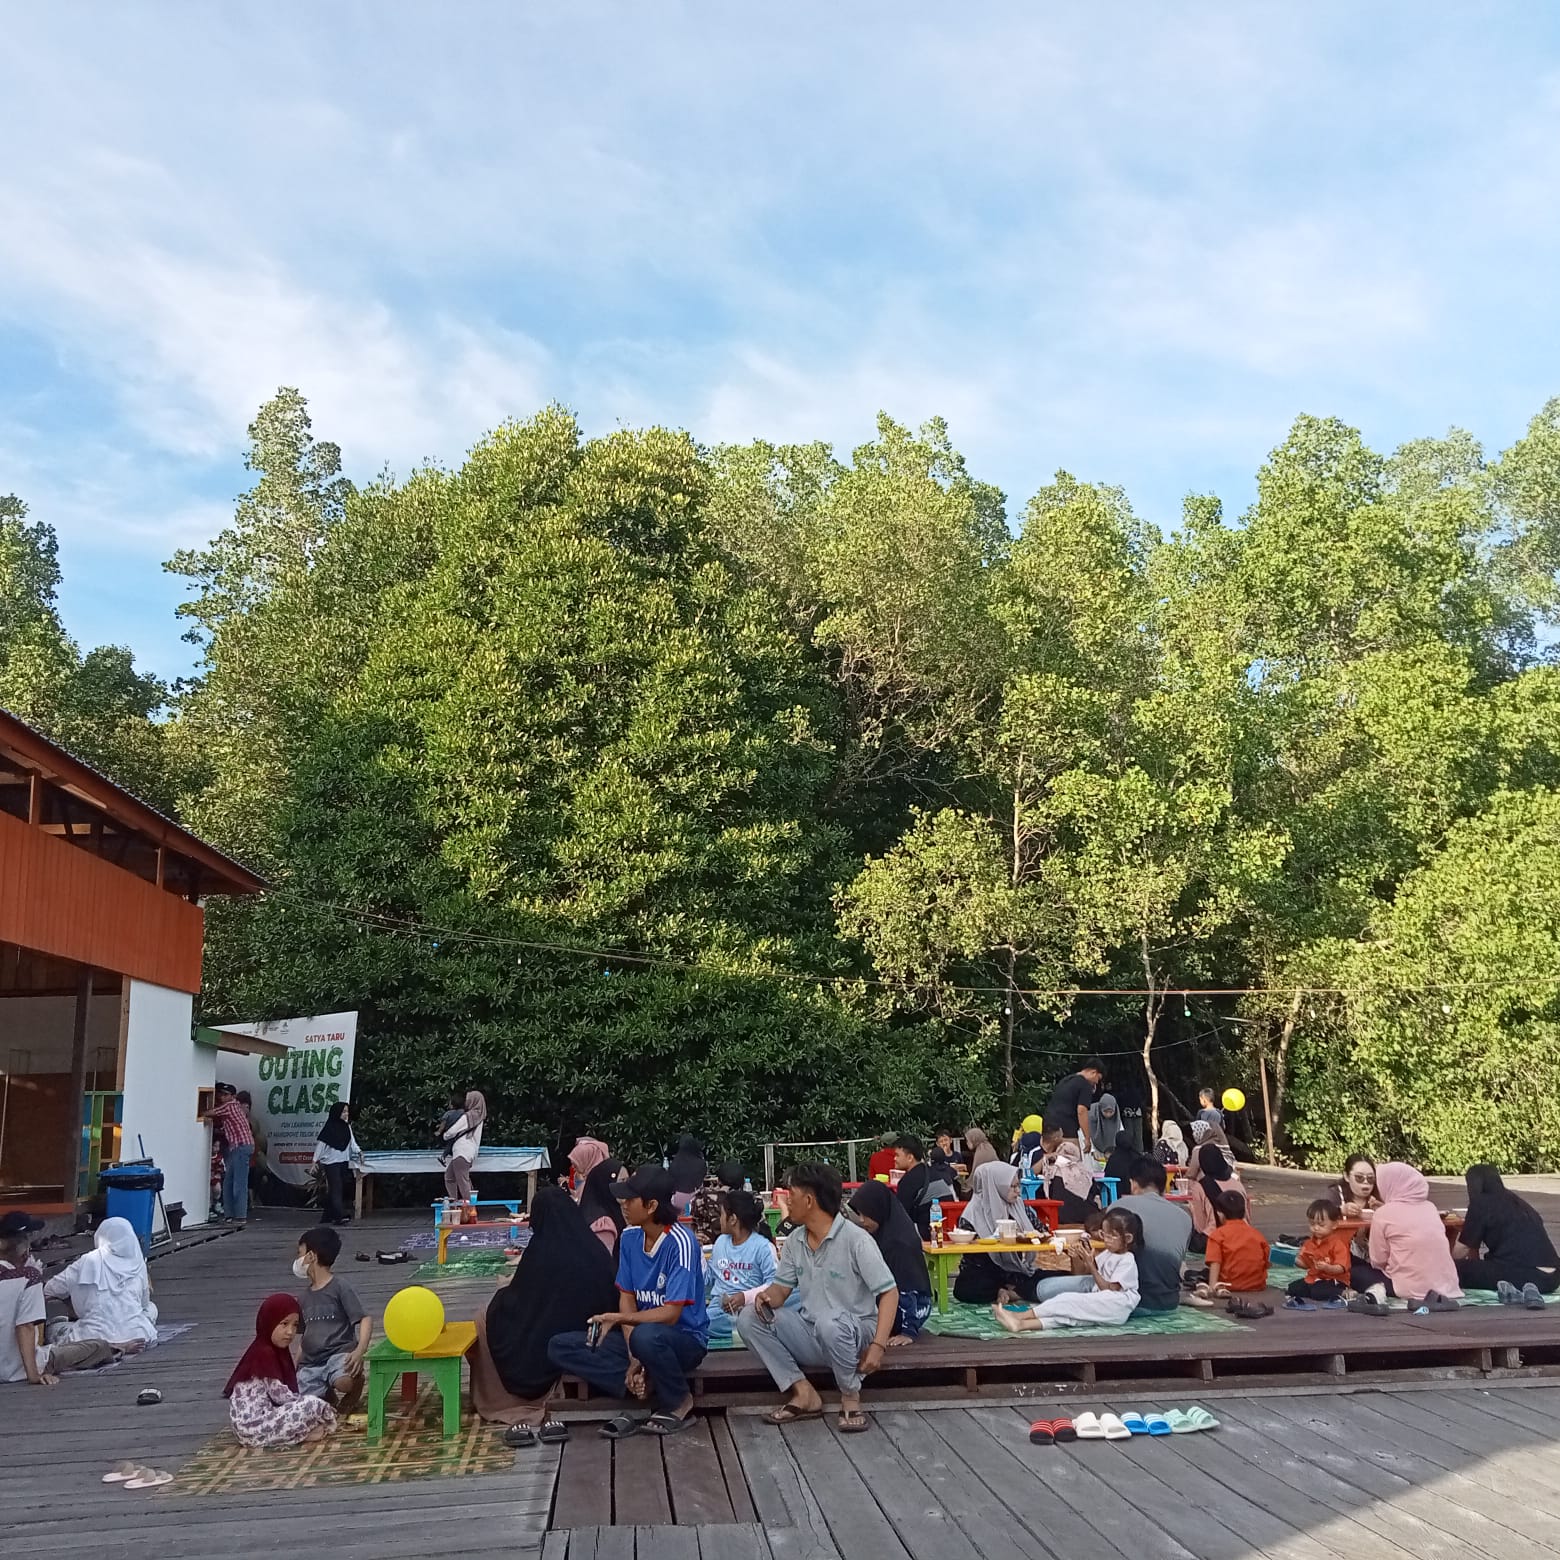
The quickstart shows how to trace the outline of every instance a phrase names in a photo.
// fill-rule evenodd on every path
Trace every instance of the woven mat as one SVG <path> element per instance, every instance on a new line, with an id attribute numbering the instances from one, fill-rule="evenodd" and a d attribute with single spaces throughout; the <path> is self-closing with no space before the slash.
<path id="1" fill-rule="evenodd" d="M 952 1302 L 946 1315 L 934 1309 L 925 1326 L 925 1331 L 931 1334 L 988 1340 L 1020 1338 L 1026 1341 L 1042 1341 L 1071 1336 L 1106 1337 L 1159 1336 L 1234 1330 L 1240 1324 L 1225 1314 L 1182 1306 L 1173 1311 L 1146 1315 L 1115 1326 L 1097 1326 L 1011 1333 L 996 1320 L 989 1306 Z"/>
<path id="2" fill-rule="evenodd" d="M 432 1385 L 423 1388 L 410 1415 L 397 1414 L 398 1403 L 390 1402 L 385 1433 L 379 1444 L 369 1446 L 363 1425 L 345 1421 L 328 1440 L 286 1449 L 257 1449 L 241 1446 L 229 1429 L 216 1434 L 180 1470 L 166 1491 L 186 1495 L 218 1495 L 340 1485 L 373 1484 L 513 1471 L 516 1453 L 502 1443 L 503 1426 L 485 1424 L 466 1407 L 459 1435 L 445 1441 L 441 1433 L 442 1409 L 440 1395 Z"/>
<path id="3" fill-rule="evenodd" d="M 482 1252 L 467 1252 L 459 1256 L 452 1256 L 444 1265 L 432 1260 L 422 1263 L 410 1274 L 408 1282 L 427 1283 L 431 1281 L 478 1277 L 495 1278 L 506 1271 L 512 1271 L 512 1265 L 508 1261 L 503 1250 Z"/>

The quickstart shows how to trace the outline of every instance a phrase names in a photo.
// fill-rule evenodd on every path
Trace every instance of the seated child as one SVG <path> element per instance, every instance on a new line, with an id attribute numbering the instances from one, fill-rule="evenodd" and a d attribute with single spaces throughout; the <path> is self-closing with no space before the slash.
<path id="1" fill-rule="evenodd" d="M 54 1385 L 61 1371 L 94 1368 L 115 1358 L 115 1350 L 104 1340 L 67 1341 L 49 1348 L 38 1343 L 38 1329 L 45 1319 L 45 1286 L 41 1267 L 32 1256 L 30 1234 L 44 1227 L 43 1222 L 18 1209 L 0 1216 L 0 1382 L 25 1382 L 46 1386 Z"/>
<path id="2" fill-rule="evenodd" d="M 320 1398 L 299 1394 L 292 1350 L 300 1315 L 299 1302 L 290 1295 L 272 1294 L 259 1305 L 255 1336 L 224 1387 L 224 1396 L 230 1399 L 230 1415 L 235 1436 L 243 1445 L 255 1447 L 281 1447 L 321 1440 L 331 1433 L 337 1421 L 334 1409 Z"/>
<path id="3" fill-rule="evenodd" d="M 1129 1319 L 1140 1299 L 1137 1265 L 1133 1252 L 1143 1244 L 1143 1224 L 1136 1213 L 1112 1208 L 1105 1213 L 1100 1229 L 1106 1250 L 1096 1256 L 1091 1242 L 1079 1239 L 1072 1250 L 1082 1259 L 1096 1286 L 1092 1291 L 1061 1293 L 1032 1306 L 1031 1314 L 1015 1313 L 1001 1306 L 992 1307 L 996 1319 L 1011 1332 L 1091 1325 L 1119 1325 Z"/>
<path id="4" fill-rule="evenodd" d="M 1305 1271 L 1303 1275 L 1287 1287 L 1288 1303 L 1302 1304 L 1307 1302 L 1341 1305 L 1350 1286 L 1351 1258 L 1349 1234 L 1339 1228 L 1343 1213 L 1338 1204 L 1324 1198 L 1315 1201 L 1308 1207 L 1307 1214 L 1311 1233 L 1296 1256 L 1296 1265 Z"/>
<path id="5" fill-rule="evenodd" d="M 733 1333 L 733 1319 L 750 1300 L 773 1283 L 777 1266 L 776 1250 L 769 1236 L 760 1199 L 751 1192 L 728 1190 L 719 1195 L 720 1231 L 706 1263 L 706 1301 L 711 1339 L 729 1339 Z"/>
<path id="6" fill-rule="evenodd" d="M 1268 1240 L 1246 1220 L 1247 1201 L 1239 1192 L 1224 1190 L 1212 1200 L 1217 1226 L 1208 1236 L 1207 1251 L 1208 1272 L 1206 1281 L 1198 1285 L 1192 1299 L 1206 1305 L 1216 1298 L 1234 1294 L 1260 1293 L 1266 1288 L 1270 1250 Z"/>
<path id="7" fill-rule="evenodd" d="M 333 1268 L 341 1250 L 341 1236 L 330 1226 L 319 1226 L 305 1232 L 299 1239 L 293 1273 L 310 1286 L 300 1298 L 301 1344 L 298 1354 L 299 1391 L 322 1398 L 334 1389 L 339 1407 L 359 1394 L 363 1385 L 363 1362 L 372 1337 L 372 1322 L 352 1288 L 334 1275 Z"/>

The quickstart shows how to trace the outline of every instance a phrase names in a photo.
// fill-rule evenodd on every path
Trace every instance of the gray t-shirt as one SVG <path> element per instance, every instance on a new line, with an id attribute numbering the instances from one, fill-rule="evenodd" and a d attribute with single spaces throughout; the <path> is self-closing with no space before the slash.
<path id="1" fill-rule="evenodd" d="M 895 1281 L 872 1235 L 840 1214 L 816 1249 L 810 1247 L 805 1226 L 788 1235 L 779 1255 L 775 1281 L 797 1292 L 802 1313 L 814 1322 L 829 1313 L 841 1313 L 866 1319 L 875 1316 L 877 1299 L 895 1287 Z"/>
<path id="2" fill-rule="evenodd" d="M 1175 1309 L 1180 1303 L 1182 1265 L 1193 1229 L 1193 1221 L 1186 1209 L 1150 1192 L 1132 1194 L 1118 1199 L 1111 1207 L 1135 1213 L 1143 1223 L 1145 1248 L 1136 1252 L 1140 1293 L 1139 1312 L 1162 1312 Z"/>
<path id="3" fill-rule="evenodd" d="M 301 1362 L 310 1365 L 324 1364 L 334 1355 L 353 1350 L 357 1344 L 357 1328 L 366 1313 L 353 1289 L 335 1276 L 323 1288 L 306 1290 L 300 1297 L 301 1329 Z"/>

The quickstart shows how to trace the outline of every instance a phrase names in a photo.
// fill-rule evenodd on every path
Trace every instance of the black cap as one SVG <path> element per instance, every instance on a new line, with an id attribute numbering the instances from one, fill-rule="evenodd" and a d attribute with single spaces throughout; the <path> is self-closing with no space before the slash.
<path id="1" fill-rule="evenodd" d="M 0 1216 L 0 1239 L 13 1237 L 45 1229 L 45 1222 L 24 1211 L 14 1210 Z"/>
<path id="2" fill-rule="evenodd" d="M 661 1210 L 670 1211 L 675 1188 L 673 1179 L 669 1171 L 655 1164 L 647 1164 L 634 1171 L 626 1180 L 612 1183 L 612 1191 L 617 1198 L 624 1201 L 633 1198 L 656 1202 Z"/>

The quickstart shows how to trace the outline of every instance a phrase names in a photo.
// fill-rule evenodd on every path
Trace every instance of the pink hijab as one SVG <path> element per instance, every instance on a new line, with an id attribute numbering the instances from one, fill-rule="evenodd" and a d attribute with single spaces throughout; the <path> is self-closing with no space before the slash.
<path id="1" fill-rule="evenodd" d="M 1396 1295 L 1418 1303 L 1432 1291 L 1452 1300 L 1462 1295 L 1445 1228 L 1430 1200 L 1428 1180 L 1416 1168 L 1402 1162 L 1390 1162 L 1377 1166 L 1376 1184 L 1381 1206 L 1371 1215 L 1369 1245 L 1371 1262 L 1386 1273 Z"/>
<path id="2" fill-rule="evenodd" d="M 590 1171 L 610 1157 L 608 1145 L 603 1141 L 590 1137 L 580 1137 L 569 1153 L 568 1158 L 575 1171 L 576 1183 L 573 1195 L 577 1203 L 583 1192 L 584 1182 Z"/>

